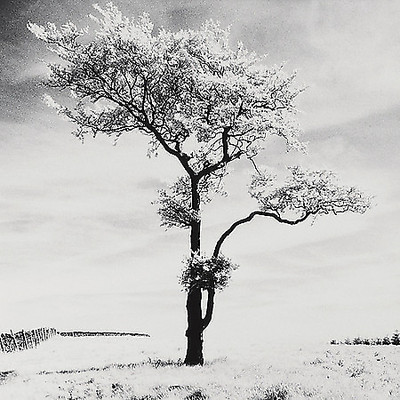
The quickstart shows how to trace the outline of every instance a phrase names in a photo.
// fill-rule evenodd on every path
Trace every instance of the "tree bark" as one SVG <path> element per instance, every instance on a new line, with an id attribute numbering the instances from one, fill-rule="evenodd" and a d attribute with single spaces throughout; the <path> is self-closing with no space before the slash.
<path id="1" fill-rule="evenodd" d="M 187 317 L 188 326 L 186 331 L 187 343 L 187 350 L 184 363 L 191 366 L 198 365 L 203 365 L 204 361 L 203 352 L 203 333 L 202 302 L 202 289 L 193 285 L 189 290 L 186 303 Z M 191 225 L 190 240 L 191 253 L 192 257 L 200 253 L 201 221 L 197 221 L 193 221 Z M 200 211 L 200 197 L 198 191 L 198 180 L 192 178 L 191 186 L 192 194 L 192 209 L 196 211 Z"/>
<path id="2" fill-rule="evenodd" d="M 203 327 L 201 303 L 202 297 L 202 293 L 200 288 L 194 288 L 188 293 L 186 307 L 187 310 L 188 326 L 186 333 L 187 341 L 187 350 L 184 364 L 190 366 L 199 365 L 203 365 L 204 361 L 203 352 Z"/>

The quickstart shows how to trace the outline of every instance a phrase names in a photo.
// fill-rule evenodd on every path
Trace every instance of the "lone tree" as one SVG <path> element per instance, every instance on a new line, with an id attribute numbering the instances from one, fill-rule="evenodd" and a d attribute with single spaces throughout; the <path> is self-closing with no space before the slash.
<path id="1" fill-rule="evenodd" d="M 247 223 L 257 216 L 271 218 L 282 224 L 296 225 L 312 216 L 342 213 L 348 211 L 363 213 L 369 206 L 369 201 L 357 188 L 337 186 L 334 173 L 327 171 L 306 171 L 297 166 L 289 168 L 289 177 L 283 186 L 277 187 L 275 177 L 257 165 L 257 158 L 267 138 L 272 135 L 282 138 L 289 149 L 304 150 L 294 118 L 296 111 L 294 102 L 301 90 L 293 86 L 295 75 L 286 76 L 280 67 L 268 68 L 264 65 L 264 58 L 247 51 L 240 42 L 235 49 L 229 45 L 229 32 L 210 20 L 199 29 L 172 32 L 160 29 L 157 34 L 153 33 L 153 25 L 146 14 L 137 19 L 127 19 L 111 2 L 103 8 L 94 5 L 100 17 L 91 16 L 98 29 L 93 34 L 87 29 L 79 29 L 71 22 L 58 28 L 52 23 L 42 26 L 30 22 L 27 27 L 59 57 L 60 62 L 48 65 L 51 71 L 48 87 L 70 92 L 73 106 L 62 106 L 46 95 L 47 102 L 61 114 L 76 124 L 75 135 L 82 140 L 87 135 L 105 134 L 116 138 L 127 132 L 140 132 L 148 137 L 148 155 L 156 156 L 159 151 L 164 151 L 176 159 L 182 167 L 182 174 L 169 189 L 159 191 L 159 213 L 163 226 L 188 229 L 190 233 L 190 249 L 181 278 L 181 283 L 187 291 L 187 349 L 185 365 L 203 364 L 203 333 L 212 319 L 215 291 L 226 287 L 232 271 L 236 266 L 220 252 L 223 242 L 241 225 Z M 201 207 L 212 200 L 213 194 L 223 192 L 222 183 L 229 172 L 227 167 L 240 159 L 248 159 L 254 171 L 249 184 L 249 195 L 258 202 L 258 209 L 233 223 L 219 238 L 212 253 L 208 256 L 201 252 Z M 202 294 L 207 294 L 206 310 L 202 310 Z"/>

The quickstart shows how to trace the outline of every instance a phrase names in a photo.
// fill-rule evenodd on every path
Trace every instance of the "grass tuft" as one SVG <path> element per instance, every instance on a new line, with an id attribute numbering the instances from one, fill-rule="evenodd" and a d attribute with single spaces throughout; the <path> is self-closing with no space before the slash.
<path id="1" fill-rule="evenodd" d="M 282 383 L 278 384 L 275 384 L 271 386 L 266 388 L 262 388 L 258 386 L 254 387 L 256 392 L 254 396 L 251 400 L 287 400 L 290 398 L 289 389 L 287 385 Z"/>

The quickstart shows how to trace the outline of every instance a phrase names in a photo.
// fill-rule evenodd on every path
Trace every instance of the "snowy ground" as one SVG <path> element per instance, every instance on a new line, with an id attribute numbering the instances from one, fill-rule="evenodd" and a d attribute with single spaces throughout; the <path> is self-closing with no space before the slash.
<path id="1" fill-rule="evenodd" d="M 244 400 L 273 399 L 277 400 L 294 399 L 400 399 L 400 346 L 339 346 L 321 345 L 316 348 L 278 345 L 261 348 L 240 346 L 230 351 L 211 348 L 207 354 L 208 363 L 203 367 L 185 367 L 175 362 L 159 363 L 155 360 L 175 360 L 184 353 L 172 343 L 163 343 L 157 339 L 138 337 L 100 337 L 78 338 L 55 337 L 32 350 L 11 354 L 0 354 L 0 399 L 36 400 L 49 399 L 65 400 L 96 399 L 121 399 L 140 400 L 165 399 L 231 399 Z M 222 353 L 228 354 L 229 358 L 221 358 Z"/>

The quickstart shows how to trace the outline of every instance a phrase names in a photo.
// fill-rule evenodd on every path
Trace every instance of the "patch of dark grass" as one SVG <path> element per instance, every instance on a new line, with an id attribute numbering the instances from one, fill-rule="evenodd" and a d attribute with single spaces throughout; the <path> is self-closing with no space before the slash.
<path id="1" fill-rule="evenodd" d="M 165 360 L 159 359 L 153 359 L 149 358 L 146 360 L 141 362 L 135 363 L 124 363 L 126 364 L 119 363 L 115 363 L 108 365 L 104 367 L 91 367 L 83 369 L 58 370 L 54 371 L 41 371 L 38 373 L 39 375 L 58 374 L 72 374 L 76 373 L 78 374 L 88 372 L 93 372 L 106 371 L 112 369 L 133 369 L 147 365 L 151 366 L 155 368 L 176 367 L 180 367 L 184 365 L 183 361 L 181 359 L 175 360 L 169 359 Z"/>
<path id="2" fill-rule="evenodd" d="M 202 389 L 193 387 L 189 385 L 156 386 L 151 389 L 151 393 L 139 396 L 132 393 L 132 388 L 128 386 L 123 385 L 119 383 L 112 383 L 111 388 L 112 396 L 119 398 L 129 398 L 129 400 L 161 400 L 169 397 L 171 392 L 177 392 L 182 400 L 208 400 L 210 396 L 208 396 L 202 392 Z"/>
<path id="3" fill-rule="evenodd" d="M 286 400 L 290 399 L 290 395 L 289 390 L 287 386 L 283 384 L 277 384 L 266 388 L 257 387 L 255 396 L 252 397 L 251 400 Z"/>
<path id="4" fill-rule="evenodd" d="M 4 384 L 6 383 L 11 379 L 17 376 L 16 372 L 13 370 L 9 370 L 11 371 L 0 371 L 0 384 Z"/>
<path id="5" fill-rule="evenodd" d="M 184 365 L 183 361 L 179 358 L 177 361 L 169 359 L 165 360 L 159 359 L 155 359 L 147 358 L 149 359 L 141 364 L 142 365 L 149 365 L 155 368 L 174 367 L 180 367 Z"/>
<path id="6" fill-rule="evenodd" d="M 195 390 L 195 391 L 187 395 L 184 399 L 185 400 L 206 400 L 210 398 L 206 395 L 200 390 Z"/>

